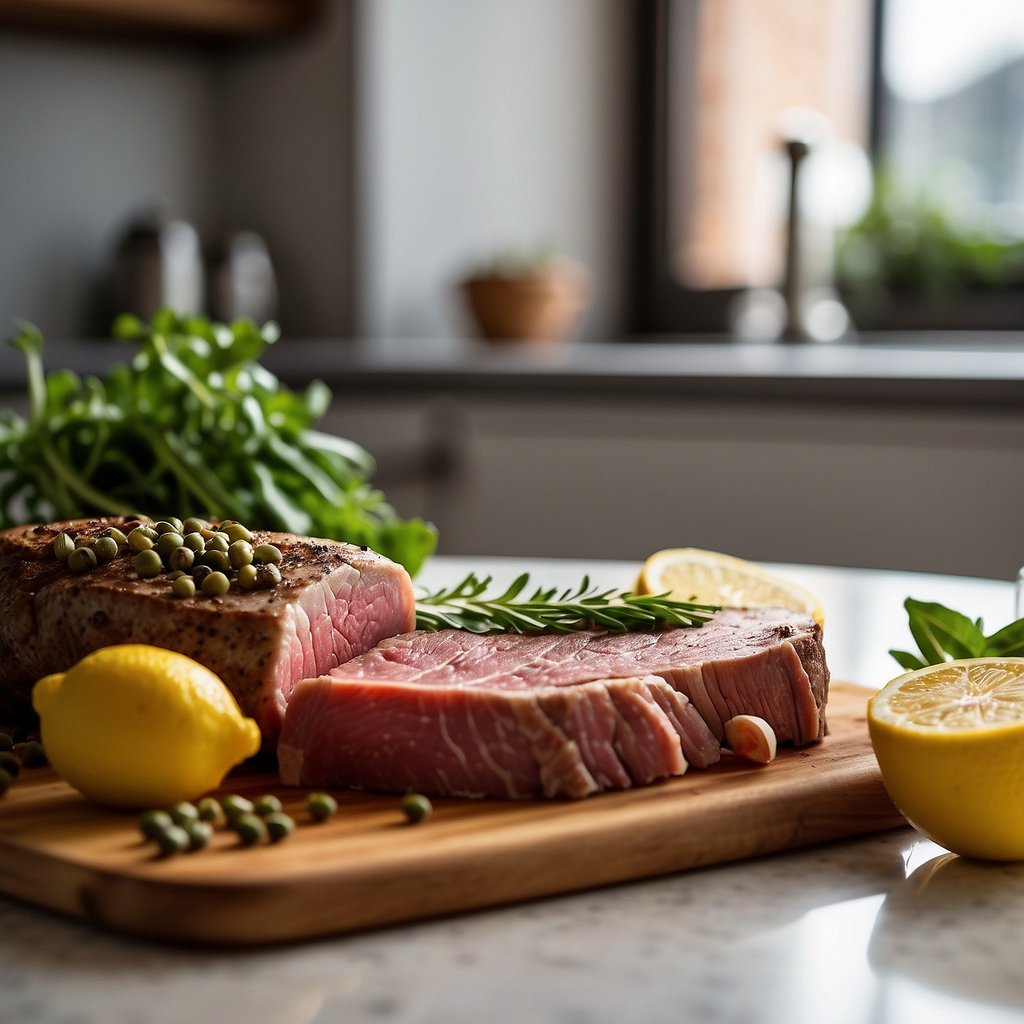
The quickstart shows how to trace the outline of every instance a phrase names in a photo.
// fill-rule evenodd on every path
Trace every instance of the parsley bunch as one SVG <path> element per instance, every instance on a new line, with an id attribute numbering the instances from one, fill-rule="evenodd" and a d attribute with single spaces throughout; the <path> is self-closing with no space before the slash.
<path id="1" fill-rule="evenodd" d="M 369 546 L 417 572 L 436 545 L 436 530 L 420 519 L 402 519 L 369 481 L 375 467 L 371 456 L 356 443 L 313 429 L 332 401 L 328 387 L 316 380 L 300 393 L 289 389 L 257 361 L 266 347 L 278 339 L 276 324 L 259 326 L 245 319 L 226 325 L 160 311 L 149 324 L 124 314 L 114 323 L 114 337 L 140 343 L 132 361 L 116 365 L 105 377 L 81 377 L 67 369 L 44 374 L 42 334 L 26 323 L 10 342 L 26 356 L 30 410 L 26 419 L 9 410 L 0 411 L 0 525 L 102 514 L 200 512 L 210 519 L 234 518 L 256 527 L 338 539 Z"/>

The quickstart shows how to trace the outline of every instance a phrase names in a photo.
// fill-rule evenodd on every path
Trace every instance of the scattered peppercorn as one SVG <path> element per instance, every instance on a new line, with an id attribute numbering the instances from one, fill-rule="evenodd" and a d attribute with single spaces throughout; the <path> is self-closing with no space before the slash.
<path id="1" fill-rule="evenodd" d="M 173 824 L 157 833 L 154 837 L 162 855 L 169 857 L 186 851 L 190 846 L 190 838 L 188 832 L 180 826 Z"/>
<path id="2" fill-rule="evenodd" d="M 19 774 L 21 769 L 21 761 L 11 752 L 4 751 L 0 753 L 0 770 L 6 771 L 12 778 L 16 778 Z"/>
<path id="3" fill-rule="evenodd" d="M 195 805 L 186 801 L 177 804 L 169 810 L 170 815 L 174 824 L 182 826 L 189 822 L 199 820 L 199 815 L 198 810 Z"/>
<path id="4" fill-rule="evenodd" d="M 419 794 L 408 794 L 402 798 L 400 806 L 410 824 L 416 824 L 430 816 L 433 810 L 431 802 L 426 796 Z"/>
<path id="5" fill-rule="evenodd" d="M 221 801 L 221 806 L 229 822 L 244 813 L 252 813 L 254 809 L 252 801 L 235 794 L 231 794 L 223 797 Z"/>
<path id="6" fill-rule="evenodd" d="M 215 827 L 224 823 L 226 816 L 219 802 L 214 797 L 205 797 L 200 799 L 197 805 L 197 809 L 200 820 L 209 823 Z"/>
<path id="7" fill-rule="evenodd" d="M 231 821 L 231 828 L 237 833 L 242 844 L 248 846 L 267 841 L 269 837 L 268 829 L 262 818 L 251 812 L 245 812 L 240 814 Z"/>
<path id="8" fill-rule="evenodd" d="M 19 745 L 21 749 L 17 751 L 21 759 L 22 766 L 26 768 L 33 768 L 46 766 L 49 762 L 41 742 L 35 740 L 31 740 Z"/>
<path id="9" fill-rule="evenodd" d="M 213 828 L 210 823 L 196 819 L 185 822 L 181 826 L 189 838 L 189 851 L 204 849 L 209 843 L 213 834 Z"/>
<path id="10" fill-rule="evenodd" d="M 145 838 L 155 840 L 162 833 L 174 825 L 173 818 L 164 810 L 148 810 L 140 817 L 138 825 L 140 831 Z"/>
<path id="11" fill-rule="evenodd" d="M 325 821 L 331 817 L 337 812 L 338 806 L 336 801 L 331 795 L 321 792 L 315 792 L 310 794 L 306 802 L 306 808 L 315 821 L 320 822 Z"/>
<path id="12" fill-rule="evenodd" d="M 290 836 L 296 827 L 294 819 L 282 812 L 274 812 L 269 814 L 263 819 L 272 843 L 277 843 Z"/>
<path id="13" fill-rule="evenodd" d="M 259 796 L 254 802 L 254 813 L 261 817 L 265 818 L 270 814 L 281 812 L 283 808 L 282 803 L 279 798 L 270 794 Z"/>

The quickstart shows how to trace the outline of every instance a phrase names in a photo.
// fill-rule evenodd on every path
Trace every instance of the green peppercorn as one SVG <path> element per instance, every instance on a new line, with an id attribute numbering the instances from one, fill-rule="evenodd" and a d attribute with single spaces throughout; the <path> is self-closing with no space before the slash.
<path id="1" fill-rule="evenodd" d="M 280 564 L 283 556 L 279 548 L 273 544 L 267 543 L 262 543 L 254 548 L 254 558 L 256 562 L 267 564 Z"/>
<path id="2" fill-rule="evenodd" d="M 202 849 L 208 845 L 213 833 L 213 828 L 210 823 L 199 820 L 191 820 L 186 822 L 181 826 L 189 837 L 189 850 L 194 851 Z"/>
<path id="3" fill-rule="evenodd" d="M 248 542 L 252 540 L 252 533 L 248 528 L 239 523 L 234 523 L 228 527 L 225 531 L 229 540 L 233 543 L 240 541 L 244 541 Z"/>
<path id="4" fill-rule="evenodd" d="M 282 803 L 279 798 L 271 794 L 266 794 L 255 799 L 253 810 L 259 817 L 265 817 L 269 814 L 283 811 Z"/>
<path id="5" fill-rule="evenodd" d="M 206 550 L 227 553 L 230 546 L 230 542 L 226 535 L 218 533 L 210 537 L 206 542 Z"/>
<path id="6" fill-rule="evenodd" d="M 3 796 L 8 791 L 14 780 L 11 774 L 4 769 L 0 767 L 0 796 Z"/>
<path id="7" fill-rule="evenodd" d="M 134 560 L 134 568 L 139 577 L 144 578 L 153 578 L 160 574 L 164 568 L 162 560 L 159 554 L 154 550 L 147 549 L 140 552 L 136 556 Z"/>
<path id="8" fill-rule="evenodd" d="M 221 806 L 226 816 L 229 821 L 243 813 L 252 813 L 254 809 L 253 802 L 239 795 L 233 794 L 229 794 L 221 799 Z"/>
<path id="9" fill-rule="evenodd" d="M 400 807 L 410 824 L 415 824 L 425 819 L 431 814 L 433 809 L 430 801 L 426 796 L 419 794 L 408 794 L 401 799 Z"/>
<path id="10" fill-rule="evenodd" d="M 154 838 L 163 856 L 168 857 L 182 853 L 189 849 L 191 840 L 188 833 L 183 827 L 173 824 L 157 833 Z"/>
<path id="11" fill-rule="evenodd" d="M 188 547 L 181 545 L 170 552 L 167 558 L 167 565 L 173 571 L 177 571 L 186 572 L 192 568 L 195 561 L 195 552 Z"/>
<path id="12" fill-rule="evenodd" d="M 41 742 L 35 740 L 31 740 L 24 743 L 21 747 L 19 754 L 22 766 L 26 768 L 33 768 L 46 766 L 49 762 Z"/>
<path id="13" fill-rule="evenodd" d="M 209 566 L 199 565 L 194 567 L 192 574 L 192 580 L 198 587 L 204 581 L 206 577 L 210 575 L 213 571 Z"/>
<path id="14" fill-rule="evenodd" d="M 225 573 L 218 571 L 213 571 L 202 581 L 201 588 L 203 594 L 210 596 L 221 596 L 228 593 L 230 586 L 230 582 L 228 577 Z"/>
<path id="15" fill-rule="evenodd" d="M 183 546 L 183 539 L 180 534 L 173 532 L 168 532 L 161 535 L 157 540 L 156 545 L 156 549 L 163 559 L 167 559 L 173 551 Z"/>
<path id="16" fill-rule="evenodd" d="M 248 541 L 240 539 L 231 544 L 228 553 L 230 563 L 233 568 L 238 569 L 243 566 L 252 564 L 253 560 L 253 550 L 252 546 Z"/>
<path id="17" fill-rule="evenodd" d="M 170 524 L 175 532 L 179 534 L 182 534 L 184 530 L 184 525 L 182 520 L 176 517 L 171 516 L 167 518 L 166 522 Z"/>
<path id="18" fill-rule="evenodd" d="M 209 528 L 209 524 L 207 521 L 197 517 L 188 517 L 183 522 L 181 532 L 185 535 L 189 535 L 193 533 L 198 533 L 203 530 Z"/>
<path id="19" fill-rule="evenodd" d="M 255 565 L 249 564 L 239 568 L 234 582 L 240 587 L 245 590 L 253 590 L 257 585 L 258 570 Z"/>
<path id="20" fill-rule="evenodd" d="M 183 535 L 183 546 L 191 550 L 196 554 L 202 554 L 205 550 L 206 542 L 199 532 L 193 532 Z"/>
<path id="21" fill-rule="evenodd" d="M 169 812 L 174 824 L 183 826 L 186 822 L 199 820 L 198 810 L 195 805 L 187 801 L 183 801 L 173 806 Z"/>
<path id="22" fill-rule="evenodd" d="M 67 562 L 68 567 L 73 573 L 82 574 L 90 571 L 96 567 L 98 563 L 97 557 L 91 548 L 76 548 L 69 556 Z"/>
<path id="23" fill-rule="evenodd" d="M 163 535 L 169 533 L 178 532 L 172 524 L 168 521 L 158 521 L 153 527 L 158 535 Z"/>
<path id="24" fill-rule="evenodd" d="M 221 825 L 226 819 L 225 814 L 219 802 L 214 797 L 205 797 L 200 799 L 197 805 L 197 809 L 200 820 L 215 826 Z"/>
<path id="25" fill-rule="evenodd" d="M 0 752 L 6 751 L 10 751 L 14 743 L 13 737 L 9 733 L 0 732 Z"/>
<path id="26" fill-rule="evenodd" d="M 109 562 L 117 556 L 119 549 L 117 542 L 111 537 L 104 536 L 98 539 L 91 549 L 100 564 Z"/>
<path id="27" fill-rule="evenodd" d="M 156 537 L 155 532 L 146 527 L 137 527 L 130 532 L 127 538 L 128 545 L 136 552 L 141 552 L 150 549 L 154 547 Z"/>
<path id="28" fill-rule="evenodd" d="M 258 566 L 256 580 L 256 586 L 263 589 L 276 587 L 281 582 L 282 576 L 276 564 L 267 564 Z"/>
<path id="29" fill-rule="evenodd" d="M 196 593 L 196 584 L 194 578 L 182 574 L 181 576 L 173 580 L 171 587 L 172 592 L 174 596 L 183 599 L 194 598 Z"/>
<path id="30" fill-rule="evenodd" d="M 262 818 L 251 812 L 244 812 L 231 820 L 231 827 L 238 835 L 241 842 L 248 846 L 267 841 L 269 837 L 268 829 Z"/>
<path id="31" fill-rule="evenodd" d="M 174 823 L 169 813 L 163 810 L 149 810 L 142 814 L 138 823 L 139 830 L 146 839 L 154 839 L 162 832 L 172 827 Z"/>
<path id="32" fill-rule="evenodd" d="M 12 752 L 0 752 L 0 769 L 4 770 L 14 778 L 18 776 L 21 770 L 21 762 Z"/>
<path id="33" fill-rule="evenodd" d="M 119 529 L 111 526 L 104 531 L 103 536 L 114 540 L 119 546 L 127 543 L 127 536 Z"/>
<path id="34" fill-rule="evenodd" d="M 227 553 L 216 550 L 208 550 L 199 558 L 200 563 L 208 567 L 213 571 L 226 573 L 230 571 L 231 566 L 230 559 Z"/>
<path id="35" fill-rule="evenodd" d="M 76 548 L 75 541 L 66 533 L 62 531 L 55 539 L 53 543 L 53 553 L 60 561 L 66 561 L 70 555 Z"/>
<path id="36" fill-rule="evenodd" d="M 270 841 L 276 843 L 286 838 L 294 832 L 296 826 L 294 819 L 284 812 L 274 812 L 267 815 L 263 820 L 269 834 Z"/>
<path id="37" fill-rule="evenodd" d="M 327 820 L 337 812 L 338 806 L 336 800 L 329 794 L 322 792 L 315 792 L 310 794 L 306 802 L 306 808 L 315 821 L 320 822 Z"/>

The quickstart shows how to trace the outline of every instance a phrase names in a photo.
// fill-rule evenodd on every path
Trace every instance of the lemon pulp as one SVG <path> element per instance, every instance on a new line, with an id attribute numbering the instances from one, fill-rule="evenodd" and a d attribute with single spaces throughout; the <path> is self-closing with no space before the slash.
<path id="1" fill-rule="evenodd" d="M 982 658 L 953 661 L 907 673 L 891 681 L 868 702 L 869 732 L 887 790 L 902 814 L 922 833 L 953 852 L 988 860 L 1024 860 L 1024 658 Z"/>
<path id="2" fill-rule="evenodd" d="M 125 807 L 167 806 L 194 798 L 217 786 L 231 767 L 258 751 L 261 737 L 256 722 L 243 716 L 229 690 L 216 674 L 184 655 L 143 644 L 123 644 L 104 648 L 88 655 L 66 672 L 44 677 L 33 688 L 33 706 L 39 715 L 42 740 L 52 766 L 71 785 L 96 802 Z"/>
<path id="3" fill-rule="evenodd" d="M 804 588 L 755 564 L 727 554 L 695 548 L 663 549 L 651 555 L 644 563 L 635 588 L 638 593 L 657 594 L 668 592 L 673 598 L 732 607 L 752 608 L 757 607 L 787 608 L 809 614 L 821 625 L 824 621 L 824 614 L 816 597 Z"/>

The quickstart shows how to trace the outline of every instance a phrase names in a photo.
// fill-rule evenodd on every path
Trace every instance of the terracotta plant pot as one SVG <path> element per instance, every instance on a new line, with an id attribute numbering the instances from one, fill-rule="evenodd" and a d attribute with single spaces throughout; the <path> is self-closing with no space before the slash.
<path id="1" fill-rule="evenodd" d="M 474 321 L 482 337 L 495 341 L 555 341 L 566 337 L 576 325 L 586 305 L 588 288 L 586 274 L 582 269 L 568 262 L 556 262 L 538 268 L 512 272 L 489 272 L 468 277 L 460 286 Z"/>

